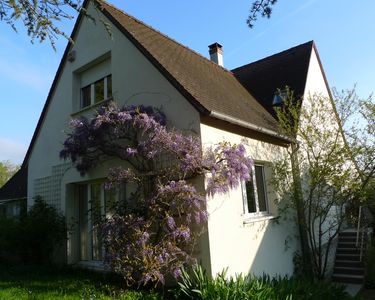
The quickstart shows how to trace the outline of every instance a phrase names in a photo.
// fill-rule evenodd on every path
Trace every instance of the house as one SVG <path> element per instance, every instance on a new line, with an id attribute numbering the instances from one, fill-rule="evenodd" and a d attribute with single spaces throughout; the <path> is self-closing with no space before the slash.
<path id="1" fill-rule="evenodd" d="M 214 275 L 228 266 L 228 274 L 243 273 L 289 275 L 293 273 L 293 259 L 295 252 L 299 250 L 298 233 L 293 222 L 278 220 L 278 196 L 270 184 L 272 176 L 271 163 L 281 156 L 290 144 L 290 140 L 281 134 L 272 109 L 272 102 L 277 90 L 287 85 L 293 89 L 298 97 L 317 92 L 330 97 L 328 86 L 314 42 L 309 42 L 233 70 L 227 70 L 222 65 L 222 47 L 216 43 L 210 46 L 211 61 L 105 2 L 101 2 L 97 9 L 91 1 L 86 1 L 85 5 L 90 16 L 98 20 L 103 19 L 111 25 L 111 35 L 103 26 L 79 15 L 71 37 L 75 42 L 68 44 L 58 69 L 23 164 L 27 171 L 27 204 L 32 205 L 34 197 L 38 195 L 66 215 L 67 222 L 74 225 L 67 242 L 65 254 L 61 258 L 64 262 L 94 268 L 101 268 L 102 253 L 87 213 L 93 197 L 102 203 L 110 196 L 101 187 L 108 169 L 117 162 L 104 162 L 82 178 L 70 163 L 60 160 L 59 155 L 71 119 L 84 115 L 90 117 L 100 105 L 113 99 L 121 105 L 139 104 L 150 105 L 162 109 L 169 121 L 169 125 L 179 129 L 192 131 L 200 136 L 203 147 L 223 141 L 245 144 L 248 154 L 255 160 L 254 175 L 254 188 L 258 192 L 253 196 L 247 193 L 247 183 L 227 194 L 207 198 L 209 217 L 206 231 L 202 237 L 196 255 L 209 274 Z"/>
<path id="2" fill-rule="evenodd" d="M 15 173 L 13 177 L 6 182 L 5 185 L 0 188 L 0 218 L 6 218 L 19 217 L 22 213 L 26 211 L 27 193 L 27 167 L 23 167 Z"/>

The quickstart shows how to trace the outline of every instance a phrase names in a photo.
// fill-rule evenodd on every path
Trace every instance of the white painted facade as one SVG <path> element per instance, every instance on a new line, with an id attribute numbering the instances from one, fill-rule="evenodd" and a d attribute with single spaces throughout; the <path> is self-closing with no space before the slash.
<path id="1" fill-rule="evenodd" d="M 246 214 L 244 210 L 244 195 L 241 187 L 231 190 L 228 194 L 209 197 L 207 202 L 209 215 L 208 224 L 209 250 L 211 262 L 211 268 L 213 276 L 228 267 L 228 275 L 234 275 L 240 273 L 246 274 L 251 273 L 258 275 L 265 273 L 271 275 L 293 275 L 293 253 L 300 248 L 296 239 L 297 231 L 293 222 L 277 218 L 279 216 L 278 209 L 279 197 L 272 188 L 271 180 L 272 176 L 272 162 L 282 157 L 286 150 L 285 148 L 218 129 L 209 125 L 201 124 L 201 135 L 203 147 L 207 147 L 223 141 L 229 141 L 236 144 L 243 143 L 249 156 L 253 158 L 254 162 L 264 165 L 267 195 L 268 214 L 261 216 Z"/>
<path id="2" fill-rule="evenodd" d="M 79 109 L 80 91 L 82 87 L 109 74 L 112 74 L 112 90 L 113 98 L 119 106 L 137 104 L 150 105 L 161 109 L 165 113 L 170 124 L 177 128 L 191 131 L 199 135 L 199 114 L 193 107 L 163 76 L 115 26 L 111 27 L 111 37 L 99 20 L 96 24 L 84 17 L 76 35 L 75 43 L 69 51 L 75 51 L 76 57 L 73 62 L 66 61 L 62 71 L 29 159 L 28 180 L 28 206 L 33 205 L 33 198 L 38 195 L 66 215 L 68 224 L 72 225 L 77 219 L 76 185 L 82 183 L 105 179 L 109 166 L 115 166 L 118 162 L 105 162 L 83 177 L 67 162 L 60 159 L 59 154 L 69 129 L 68 125 L 71 119 L 82 115 L 90 116 L 100 104 L 81 110 Z M 73 234 L 67 244 L 67 263 L 74 263 L 78 262 L 77 243 L 77 235 Z M 99 12 L 90 6 L 88 11 L 91 16 L 97 16 Z"/>
<path id="3" fill-rule="evenodd" d="M 71 119 L 83 115 L 90 116 L 95 110 L 96 105 L 80 110 L 80 92 L 82 87 L 108 75 L 112 75 L 112 89 L 113 99 L 121 105 L 140 104 L 149 105 L 160 108 L 166 115 L 170 126 L 185 130 L 190 130 L 201 137 L 203 147 L 224 141 L 235 143 L 244 143 L 248 153 L 256 162 L 264 166 L 264 173 L 267 195 L 267 213 L 260 216 L 246 214 L 244 210 L 244 194 L 242 188 L 238 188 L 225 195 L 220 195 L 207 199 L 209 218 L 206 231 L 202 236 L 198 258 L 212 276 L 228 267 L 228 274 L 245 273 L 279 275 L 293 275 L 293 255 L 299 248 L 298 235 L 294 223 L 279 217 L 277 206 L 279 198 L 271 186 L 272 171 L 271 164 L 287 150 L 283 147 L 237 134 L 202 123 L 198 112 L 156 68 L 116 27 L 112 26 L 110 36 L 100 21 L 95 24 L 87 18 L 83 18 L 70 51 L 75 51 L 75 61 L 65 62 L 37 138 L 34 144 L 28 163 L 28 205 L 32 205 L 34 196 L 39 195 L 66 215 L 68 224 L 73 224 L 78 217 L 77 185 L 105 179 L 107 169 L 119 163 L 118 161 L 106 161 L 83 177 L 69 163 L 61 160 L 59 154 Z M 326 87 L 316 56 L 312 54 L 307 81 L 305 94 L 316 90 L 325 91 Z M 65 262 L 72 264 L 79 262 L 79 237 L 77 232 L 73 230 L 67 244 Z M 98 19 L 100 12 L 89 6 L 88 13 Z"/>

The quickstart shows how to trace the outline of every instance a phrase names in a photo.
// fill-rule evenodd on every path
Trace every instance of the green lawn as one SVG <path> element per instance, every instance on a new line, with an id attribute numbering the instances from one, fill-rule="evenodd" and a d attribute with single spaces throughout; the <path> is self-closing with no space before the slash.
<path id="1" fill-rule="evenodd" d="M 0 266 L 0 300 L 7 300 L 40 299 L 44 300 L 57 299 L 116 299 L 130 300 L 137 299 L 141 300 L 162 299 L 161 295 L 148 291 L 138 291 L 122 290 L 119 279 L 109 275 L 105 275 L 76 269 L 66 268 L 59 268 L 54 266 L 46 267 L 8 267 Z"/>

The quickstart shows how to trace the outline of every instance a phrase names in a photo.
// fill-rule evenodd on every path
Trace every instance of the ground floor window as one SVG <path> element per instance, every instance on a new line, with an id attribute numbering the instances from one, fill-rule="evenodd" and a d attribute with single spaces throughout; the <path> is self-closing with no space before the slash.
<path id="1" fill-rule="evenodd" d="M 121 191 L 109 190 L 104 189 L 104 184 L 100 182 L 92 183 L 81 184 L 77 186 L 78 193 L 78 206 L 79 212 L 78 214 L 79 218 L 78 222 L 79 232 L 80 261 L 99 261 L 103 260 L 104 248 L 100 233 L 100 222 L 109 217 L 113 214 L 114 205 L 124 191 L 125 190 L 125 186 L 121 188 Z"/>
<path id="2" fill-rule="evenodd" d="M 252 169 L 251 176 L 251 180 L 243 183 L 242 187 L 243 189 L 243 194 L 244 214 L 268 214 L 267 192 L 266 188 L 265 179 L 264 165 L 255 164 Z"/>

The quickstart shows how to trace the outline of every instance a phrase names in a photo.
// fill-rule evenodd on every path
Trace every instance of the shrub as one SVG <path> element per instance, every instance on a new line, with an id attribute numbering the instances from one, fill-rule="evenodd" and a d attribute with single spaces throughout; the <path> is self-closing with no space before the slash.
<path id="1" fill-rule="evenodd" d="M 28 263 L 35 263 L 39 264 L 44 263 L 51 262 L 53 252 L 62 244 L 66 237 L 66 229 L 64 216 L 58 213 L 56 209 L 50 206 L 39 197 L 37 197 L 34 204 L 25 216 L 20 219 L 6 219 L 0 221 L 0 262 L 5 263 L 13 263 L 17 262 Z"/>
<path id="2" fill-rule="evenodd" d="M 20 221 L 16 219 L 10 218 L 2 218 L 0 221 L 0 264 L 7 264 L 16 262 L 19 260 L 18 249 L 25 246 L 22 245 L 21 230 Z"/>
<path id="3" fill-rule="evenodd" d="M 183 270 L 182 276 L 179 282 L 179 288 L 176 293 L 176 299 L 227 299 L 236 300 L 257 299 L 261 300 L 276 299 L 338 299 L 342 300 L 351 298 L 344 290 L 344 286 L 335 285 L 322 282 L 314 282 L 296 278 L 280 277 L 271 278 L 266 275 L 258 278 L 250 275 L 243 276 L 238 274 L 235 278 L 226 276 L 226 271 L 222 271 L 215 279 L 210 279 L 200 266 L 195 266 L 190 272 Z"/>

